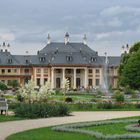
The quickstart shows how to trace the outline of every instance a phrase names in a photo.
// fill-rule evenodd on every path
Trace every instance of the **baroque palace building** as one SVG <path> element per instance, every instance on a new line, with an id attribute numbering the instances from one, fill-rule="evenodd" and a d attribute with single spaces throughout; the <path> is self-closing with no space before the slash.
<path id="1" fill-rule="evenodd" d="M 105 81 L 104 82 L 105 70 L 105 66 L 107 66 L 107 72 L 109 85 L 111 85 L 115 88 L 117 85 L 117 80 L 118 72 L 117 72 L 120 61 L 120 56 L 99 56 L 98 53 L 87 46 L 87 39 L 85 35 L 81 43 L 70 42 L 68 33 L 65 34 L 64 42 L 51 42 L 51 38 L 48 34 L 48 40 L 47 44 L 44 48 L 37 52 L 37 55 L 12 55 L 9 50 L 10 46 L 11 45 L 3 43 L 0 47 L 0 81 L 7 84 L 12 80 L 17 80 L 22 87 L 26 83 L 32 78 L 35 82 L 37 87 L 43 84 L 47 81 L 51 81 L 51 88 L 62 88 L 61 84 L 64 78 L 68 79 L 70 83 L 70 88 L 76 89 L 82 87 L 86 88 L 89 87 L 96 87 L 103 86 Z"/>

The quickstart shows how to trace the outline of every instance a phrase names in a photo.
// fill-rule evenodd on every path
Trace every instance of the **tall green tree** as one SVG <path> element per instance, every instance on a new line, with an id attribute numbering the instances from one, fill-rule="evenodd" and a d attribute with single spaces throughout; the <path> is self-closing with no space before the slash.
<path id="1" fill-rule="evenodd" d="M 131 48 L 128 54 L 123 54 L 122 56 L 121 63 L 119 69 L 119 84 L 124 87 L 129 86 L 131 88 L 136 89 L 140 89 L 140 42 L 139 42 L 135 44 L 131 47 Z"/>

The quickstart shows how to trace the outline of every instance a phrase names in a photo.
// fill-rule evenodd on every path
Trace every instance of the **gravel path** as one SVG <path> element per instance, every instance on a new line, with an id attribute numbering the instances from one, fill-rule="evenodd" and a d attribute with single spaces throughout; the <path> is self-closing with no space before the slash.
<path id="1" fill-rule="evenodd" d="M 69 123 L 81 122 L 88 121 L 93 121 L 109 119 L 117 118 L 128 117 L 134 116 L 138 116 L 140 115 L 140 111 L 103 111 L 99 112 L 100 111 L 96 112 L 73 112 L 72 115 L 74 116 L 62 117 L 57 117 L 42 119 L 26 120 L 18 121 L 4 122 L 0 123 L 0 140 L 3 140 L 8 136 L 15 133 L 27 130 L 36 128 L 52 126 L 57 125 Z"/>

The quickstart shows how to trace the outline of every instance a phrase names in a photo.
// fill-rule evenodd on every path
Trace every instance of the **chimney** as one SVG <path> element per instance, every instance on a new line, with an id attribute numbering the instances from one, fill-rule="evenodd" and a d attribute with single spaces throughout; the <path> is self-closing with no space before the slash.
<path id="1" fill-rule="evenodd" d="M 105 54 L 105 64 L 108 64 L 109 63 L 108 59 L 107 52 L 103 53 Z"/>
<path id="2" fill-rule="evenodd" d="M 121 54 L 124 54 L 125 52 L 125 48 L 123 44 L 121 51 Z"/>
<path id="3" fill-rule="evenodd" d="M 50 44 L 51 42 L 51 38 L 49 33 L 47 39 L 47 44 Z"/>
<path id="4" fill-rule="evenodd" d="M 3 52 L 2 46 L 0 44 L 0 52 Z"/>
<path id="5" fill-rule="evenodd" d="M 7 47 L 7 52 L 10 52 L 10 44 L 8 42 Z"/>
<path id="6" fill-rule="evenodd" d="M 64 42 L 65 40 L 65 46 L 69 41 L 69 36 L 68 31 L 65 35 Z"/>
<path id="7" fill-rule="evenodd" d="M 6 48 L 6 44 L 7 43 L 3 42 L 2 47 L 3 52 L 5 52 Z"/>
<path id="8" fill-rule="evenodd" d="M 83 38 L 83 44 L 86 45 L 87 45 L 87 40 L 86 33 Z"/>
<path id="9" fill-rule="evenodd" d="M 129 53 L 129 46 L 130 45 L 126 44 L 126 53 Z"/>

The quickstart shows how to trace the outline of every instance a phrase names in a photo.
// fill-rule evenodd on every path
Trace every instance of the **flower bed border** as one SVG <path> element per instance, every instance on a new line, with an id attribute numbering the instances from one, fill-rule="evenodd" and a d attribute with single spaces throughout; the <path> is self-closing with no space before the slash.
<path id="1" fill-rule="evenodd" d="M 128 131 L 135 132 L 140 132 L 140 126 L 137 125 L 139 124 L 129 124 L 131 125 L 128 125 L 124 128 Z"/>
<path id="2" fill-rule="evenodd" d="M 56 131 L 65 132 L 70 132 L 84 134 L 92 136 L 94 136 L 99 139 L 125 139 L 140 138 L 140 134 L 137 133 L 133 134 L 128 133 L 124 134 L 119 134 L 109 135 L 105 135 L 102 133 L 97 131 L 87 130 L 81 129 L 79 128 L 94 126 L 106 125 L 110 124 L 123 123 L 135 123 L 138 121 L 133 119 L 131 120 L 116 120 L 95 122 L 89 122 L 79 123 L 71 124 L 63 125 L 52 127 L 52 130 Z M 128 131 L 132 131 L 126 128 L 130 128 L 130 126 L 131 125 L 129 125 L 124 128 Z"/>

